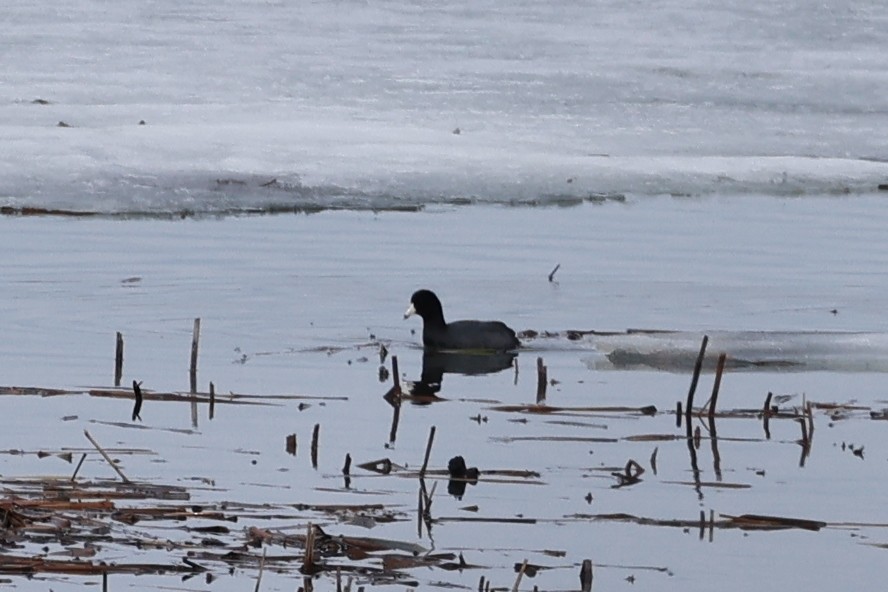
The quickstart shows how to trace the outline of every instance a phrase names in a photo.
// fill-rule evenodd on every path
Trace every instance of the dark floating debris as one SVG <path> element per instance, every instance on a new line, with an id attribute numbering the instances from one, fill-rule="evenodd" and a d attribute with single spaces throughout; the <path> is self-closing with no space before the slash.
<path id="1" fill-rule="evenodd" d="M 560 268 L 560 263 L 558 263 L 553 269 L 548 276 L 548 280 L 550 283 L 554 283 L 554 277 L 556 273 Z"/>
<path id="2" fill-rule="evenodd" d="M 592 561 L 589 559 L 585 559 L 582 564 L 580 572 L 581 592 L 591 592 L 593 579 Z"/>
<path id="3" fill-rule="evenodd" d="M 645 472 L 644 468 L 635 461 L 630 459 L 622 472 L 613 472 L 612 475 L 617 478 L 618 482 L 611 487 L 615 488 L 619 488 L 636 484 L 641 482 L 640 476 Z"/>
<path id="4" fill-rule="evenodd" d="M 462 456 L 457 456 L 450 459 L 448 463 L 448 472 L 450 479 L 448 482 L 448 494 L 458 499 L 462 499 L 465 493 L 467 484 L 476 485 L 481 473 L 477 467 L 468 468 L 465 461 Z"/>
<path id="5" fill-rule="evenodd" d="M 387 458 L 363 463 L 358 465 L 359 468 L 383 475 L 387 475 L 391 473 L 393 468 L 393 464 L 391 460 Z"/>
<path id="6" fill-rule="evenodd" d="M 116 335 L 115 364 L 114 386 L 119 388 L 122 378 L 123 365 L 124 343 L 122 332 L 117 332 Z"/>
<path id="7" fill-rule="evenodd" d="M 140 386 L 141 386 L 141 382 L 133 381 L 132 385 L 135 399 L 134 404 L 132 415 L 132 422 L 137 420 L 142 421 L 140 414 L 143 398 Z"/>

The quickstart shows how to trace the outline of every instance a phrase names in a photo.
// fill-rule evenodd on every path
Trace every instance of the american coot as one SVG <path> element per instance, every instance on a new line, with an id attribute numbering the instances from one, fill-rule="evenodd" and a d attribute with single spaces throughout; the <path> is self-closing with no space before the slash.
<path id="1" fill-rule="evenodd" d="M 449 323 L 445 322 L 441 303 L 437 296 L 429 290 L 418 290 L 411 296 L 411 304 L 403 318 L 416 314 L 423 318 L 423 343 L 426 348 L 442 350 L 478 350 L 509 351 L 519 347 L 519 342 L 514 331 L 500 321 L 486 321 L 466 320 Z"/>

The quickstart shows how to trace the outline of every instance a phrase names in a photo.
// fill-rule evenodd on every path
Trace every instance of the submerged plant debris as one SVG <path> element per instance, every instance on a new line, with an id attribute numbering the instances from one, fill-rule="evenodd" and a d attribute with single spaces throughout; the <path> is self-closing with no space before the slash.
<path id="1" fill-rule="evenodd" d="M 717 532 L 772 533 L 795 531 L 821 536 L 831 531 L 854 531 L 873 550 L 887 545 L 867 538 L 888 536 L 884 519 L 848 521 L 837 515 L 811 515 L 802 502 L 791 515 L 744 503 L 744 492 L 756 490 L 774 466 L 763 452 L 760 467 L 732 463 L 733 449 L 795 451 L 783 467 L 801 471 L 820 447 L 832 448 L 865 463 L 863 443 L 820 444 L 830 427 L 857 421 L 883 426 L 884 406 L 766 394 L 759 406 L 730 407 L 718 399 L 724 355 L 711 393 L 703 405 L 693 402 L 701 372 L 699 363 L 689 393 L 675 393 L 674 403 L 659 397 L 624 405 L 556 403 L 570 385 L 558 380 L 534 382 L 550 386 L 543 398 L 527 386 L 528 403 L 504 401 L 493 393 L 456 392 L 418 396 L 404 390 L 397 357 L 380 348 L 379 361 L 393 365 L 389 374 L 369 366 L 373 396 L 359 404 L 384 418 L 376 434 L 387 438 L 384 456 L 344 435 L 337 420 L 359 395 L 279 395 L 154 391 L 133 380 L 133 389 L 97 387 L 78 388 L 0 387 L 0 397 L 53 401 L 77 400 L 80 412 L 61 417 L 61 423 L 106 430 L 100 436 L 84 429 L 85 441 L 47 439 L 45 447 L 11 447 L 0 451 L 0 457 L 23 459 L 31 474 L 0 474 L 0 573 L 12 578 L 148 577 L 192 579 L 215 583 L 238 574 L 274 589 L 273 578 L 300 577 L 306 590 L 318 579 L 365 586 L 466 586 L 467 578 L 504 588 L 515 575 L 546 583 L 539 589 L 562 589 L 577 576 L 588 585 L 599 571 L 633 581 L 642 574 L 670 577 L 677 567 L 643 559 L 619 563 L 591 558 L 581 540 L 566 537 L 558 548 L 533 544 L 540 533 L 577 532 L 578 528 L 606 529 L 609 537 L 631 528 L 690 534 L 714 543 Z M 200 442 L 209 421 L 251 409 L 301 417 L 290 431 L 274 435 L 275 452 L 304 467 L 248 472 L 233 490 L 216 463 L 198 463 L 192 475 L 173 475 L 150 467 L 174 462 L 163 438 Z M 449 423 L 430 427 L 423 452 L 417 417 L 436 417 L 433 409 L 470 408 L 461 418 L 474 429 L 493 430 L 485 437 L 497 460 L 483 447 L 462 447 L 457 430 L 467 428 Z M 228 464 L 248 457 L 250 467 L 261 467 L 270 453 L 257 433 L 255 446 L 184 450 L 176 454 L 221 456 Z M 631 504 L 635 494 L 692 498 L 712 505 L 688 515 L 668 515 L 668 506 Z M 158 405 L 179 405 L 190 412 L 190 427 L 153 422 Z M 93 412 L 90 402 L 120 400 L 120 421 Z M 324 461 L 330 447 L 348 450 L 341 470 Z M 486 542 L 494 531 L 523 542 L 506 549 Z M 521 505 L 496 503 L 500 494 L 525 500 Z M 440 445 L 459 453 L 444 459 L 433 454 Z M 726 510 L 717 509 L 719 495 L 729 495 Z M 539 377 L 553 368 L 538 360 Z M 467 536 L 453 538 L 454 529 L 466 529 Z M 327 347 L 312 353 L 329 356 Z M 613 511 L 623 501 L 627 510 Z"/>

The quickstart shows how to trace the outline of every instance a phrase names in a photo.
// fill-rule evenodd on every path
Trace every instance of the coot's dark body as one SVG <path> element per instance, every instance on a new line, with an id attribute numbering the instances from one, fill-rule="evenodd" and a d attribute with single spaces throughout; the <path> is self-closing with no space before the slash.
<path id="1" fill-rule="evenodd" d="M 419 290 L 412 295 L 410 307 L 405 314 L 405 318 L 417 313 L 423 320 L 423 343 L 426 348 L 438 350 L 473 350 L 510 351 L 519 347 L 519 342 L 514 331 L 501 321 L 487 321 L 465 320 L 449 323 L 445 322 L 441 303 L 437 296 L 429 290 Z"/>

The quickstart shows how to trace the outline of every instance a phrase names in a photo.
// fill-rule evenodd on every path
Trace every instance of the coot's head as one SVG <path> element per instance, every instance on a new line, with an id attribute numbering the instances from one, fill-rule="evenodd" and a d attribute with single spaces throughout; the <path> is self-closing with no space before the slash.
<path id="1" fill-rule="evenodd" d="M 436 295 L 430 290 L 423 289 L 415 292 L 411 298 L 411 303 L 404 315 L 405 319 L 414 314 L 420 315 L 424 321 L 439 322 L 444 325 L 442 305 L 440 301 Z"/>

